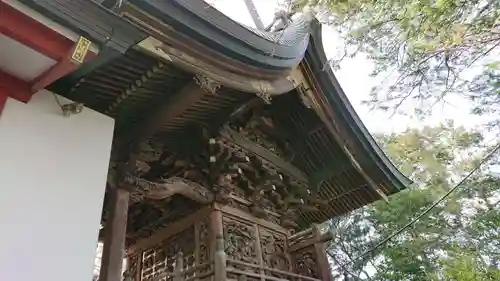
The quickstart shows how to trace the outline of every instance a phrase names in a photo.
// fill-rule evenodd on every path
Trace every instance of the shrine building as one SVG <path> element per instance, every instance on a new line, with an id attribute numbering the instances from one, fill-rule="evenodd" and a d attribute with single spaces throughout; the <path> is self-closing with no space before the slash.
<path id="1" fill-rule="evenodd" d="M 33 281 L 92 281 L 96 243 L 103 242 L 99 281 L 304 281 L 333 280 L 326 250 L 331 235 L 321 229 L 320 224 L 405 189 L 411 183 L 392 164 L 363 125 L 329 67 L 322 43 L 320 23 L 306 10 L 296 9 L 276 14 L 274 22 L 267 27 L 251 28 L 234 21 L 202 0 L 56 0 L 0 0 L 0 198 L 2 237 L 0 244 L 0 280 Z"/>

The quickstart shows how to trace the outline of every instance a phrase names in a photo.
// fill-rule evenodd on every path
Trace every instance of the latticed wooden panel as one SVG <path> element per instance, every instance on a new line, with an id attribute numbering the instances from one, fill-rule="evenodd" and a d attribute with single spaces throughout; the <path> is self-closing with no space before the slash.
<path id="1" fill-rule="evenodd" d="M 141 280 L 146 281 L 171 281 L 173 278 L 166 276 L 157 280 L 157 276 L 167 273 L 172 273 L 175 269 L 177 257 L 182 253 L 183 254 L 184 266 L 185 269 L 195 266 L 196 247 L 194 242 L 195 240 L 195 230 L 194 226 L 191 226 L 186 229 L 149 249 L 143 251 L 142 255 Z"/>
<path id="2" fill-rule="evenodd" d="M 181 252 L 183 263 L 182 265 L 183 271 L 188 271 L 183 274 L 183 278 L 193 278 L 200 275 L 199 281 L 206 280 L 200 276 L 206 276 L 212 269 L 211 246 L 212 232 L 210 227 L 209 218 L 205 217 L 188 226 L 183 230 L 171 236 L 165 236 L 164 240 L 152 247 L 146 248 L 133 255 L 138 257 L 136 264 L 140 262 L 140 270 L 136 281 L 173 281 L 172 275 L 176 270 L 177 262 Z M 195 271 L 190 269 L 199 265 L 206 265 L 197 268 Z"/>

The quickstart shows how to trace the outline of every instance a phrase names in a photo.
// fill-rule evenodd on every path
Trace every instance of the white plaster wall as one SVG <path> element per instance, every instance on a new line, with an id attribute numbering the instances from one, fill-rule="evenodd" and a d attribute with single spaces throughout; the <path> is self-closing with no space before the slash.
<path id="1" fill-rule="evenodd" d="M 36 94 L 28 104 L 9 99 L 0 118 L 0 281 L 92 281 L 93 265 L 108 167 L 114 123 L 113 119 L 86 108 L 80 114 L 64 117 L 52 94 L 46 90 Z"/>

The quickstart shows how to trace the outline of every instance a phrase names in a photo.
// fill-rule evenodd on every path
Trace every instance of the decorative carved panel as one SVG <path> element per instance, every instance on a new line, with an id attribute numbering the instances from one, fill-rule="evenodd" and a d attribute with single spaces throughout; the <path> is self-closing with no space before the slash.
<path id="1" fill-rule="evenodd" d="M 221 86 L 221 84 L 217 81 L 206 76 L 200 74 L 196 74 L 194 78 L 195 82 L 206 92 L 211 94 L 215 94 Z"/>
<path id="2" fill-rule="evenodd" d="M 139 240 L 150 236 L 159 230 L 167 227 L 172 223 L 186 217 L 203 206 L 183 196 L 176 195 L 171 199 L 145 201 L 140 204 L 135 204 L 129 207 L 129 216 L 127 230 L 127 244 L 130 245 L 134 244 Z"/>
<path id="3" fill-rule="evenodd" d="M 308 247 L 294 253 L 292 253 L 292 257 L 294 272 L 301 275 L 314 278 L 320 278 L 319 267 L 316 256 L 314 247 Z"/>
<path id="4" fill-rule="evenodd" d="M 198 247 L 198 254 L 199 264 L 203 264 L 209 262 L 211 258 L 210 255 L 210 237 L 211 239 L 210 231 L 209 222 L 208 218 L 203 219 L 197 223 L 198 231 L 197 230 L 198 235 L 197 239 Z M 202 274 L 211 268 L 205 268 L 201 270 Z"/>
<path id="5" fill-rule="evenodd" d="M 256 247 L 256 235 L 254 226 L 237 221 L 224 216 L 223 221 L 224 236 L 225 248 L 225 252 L 229 259 L 233 259 L 234 260 L 252 264 L 259 264 Z"/>
<path id="6" fill-rule="evenodd" d="M 284 234 L 280 233 L 260 227 L 259 226 L 259 231 L 261 247 L 262 251 L 262 257 L 265 267 L 286 271 L 290 270 L 290 263 L 287 256 L 286 251 L 286 237 Z"/>

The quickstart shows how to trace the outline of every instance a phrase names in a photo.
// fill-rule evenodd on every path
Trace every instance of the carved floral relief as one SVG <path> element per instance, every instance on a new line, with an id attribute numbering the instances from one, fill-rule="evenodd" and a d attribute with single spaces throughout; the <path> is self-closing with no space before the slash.
<path id="1" fill-rule="evenodd" d="M 271 231 L 266 229 L 260 228 L 259 230 L 261 246 L 262 256 L 264 262 L 264 266 L 270 268 L 286 271 L 290 270 L 290 264 L 287 257 L 286 252 L 285 246 L 286 242 L 286 238 L 283 234 Z"/>
<path id="2" fill-rule="evenodd" d="M 236 221 L 226 217 L 223 220 L 224 233 L 225 251 L 228 258 L 235 260 L 254 264 L 258 264 L 258 260 L 256 251 L 255 230 L 253 226 Z"/>
<path id="3" fill-rule="evenodd" d="M 197 251 L 198 251 L 199 259 L 199 264 L 203 264 L 209 262 L 210 258 L 210 251 L 209 247 L 210 243 L 210 235 L 209 222 L 208 218 L 203 218 L 198 224 L 198 235 L 199 247 Z M 206 272 L 209 268 L 204 268 L 206 269 L 202 269 L 202 272 Z"/>
<path id="4" fill-rule="evenodd" d="M 320 278 L 316 256 L 313 250 L 307 250 L 305 249 L 298 252 L 294 253 L 292 258 L 294 262 L 294 269 L 296 273 L 305 276 L 315 278 Z"/>

